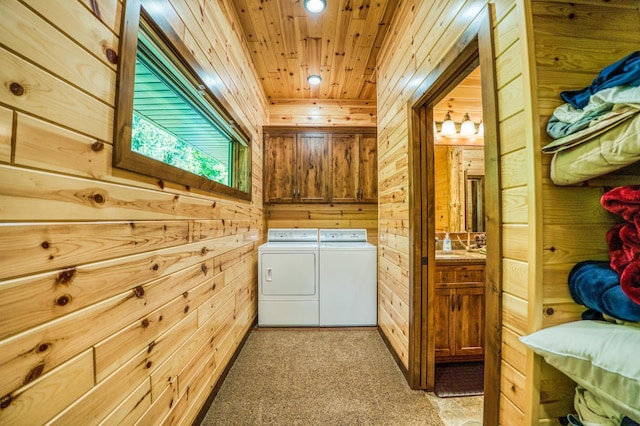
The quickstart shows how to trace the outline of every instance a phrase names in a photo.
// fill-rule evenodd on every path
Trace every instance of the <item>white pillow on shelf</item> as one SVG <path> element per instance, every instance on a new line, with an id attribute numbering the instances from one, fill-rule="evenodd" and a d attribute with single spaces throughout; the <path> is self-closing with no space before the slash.
<path id="1" fill-rule="evenodd" d="M 635 421 L 640 423 L 640 328 L 636 325 L 618 324 L 601 321 L 576 321 L 540 330 L 529 335 L 520 337 L 522 342 L 544 358 L 546 362 L 558 369 L 573 380 Z"/>

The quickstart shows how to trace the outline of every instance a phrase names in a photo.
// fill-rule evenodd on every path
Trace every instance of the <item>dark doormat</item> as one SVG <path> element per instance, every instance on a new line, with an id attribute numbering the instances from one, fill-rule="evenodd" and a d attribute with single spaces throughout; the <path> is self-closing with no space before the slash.
<path id="1" fill-rule="evenodd" d="M 484 362 L 465 362 L 461 363 L 437 364 L 435 371 L 435 386 L 434 391 L 435 395 L 441 398 L 483 395 L 484 369 Z"/>

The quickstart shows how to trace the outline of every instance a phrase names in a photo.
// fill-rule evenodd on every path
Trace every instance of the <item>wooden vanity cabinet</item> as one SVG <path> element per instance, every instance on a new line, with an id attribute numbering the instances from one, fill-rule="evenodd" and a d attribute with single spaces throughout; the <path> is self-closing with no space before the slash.
<path id="1" fill-rule="evenodd" d="M 449 362 L 483 360 L 484 351 L 484 304 L 485 264 L 437 265 L 436 270 L 435 299 L 433 305 L 435 312 L 435 356 L 436 362 Z"/>
<path id="2" fill-rule="evenodd" d="M 265 170 L 264 179 L 265 203 L 282 203 L 329 202 L 329 182 L 330 176 L 329 165 L 329 141 L 327 135 L 320 133 L 283 134 L 265 135 L 264 163 Z"/>

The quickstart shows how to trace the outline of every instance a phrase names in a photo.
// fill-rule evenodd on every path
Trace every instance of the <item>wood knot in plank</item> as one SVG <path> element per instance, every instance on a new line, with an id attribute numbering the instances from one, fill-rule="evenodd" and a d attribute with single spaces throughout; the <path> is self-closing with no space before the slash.
<path id="1" fill-rule="evenodd" d="M 554 308 L 550 307 L 548 308 L 546 308 L 545 312 L 547 316 L 552 316 L 555 312 Z"/>
<path id="2" fill-rule="evenodd" d="M 105 49 L 105 55 L 108 61 L 112 64 L 118 64 L 118 54 L 111 48 L 109 47 Z"/>
<path id="3" fill-rule="evenodd" d="M 141 324 L 143 328 L 147 328 L 148 327 L 150 323 L 148 319 L 146 318 L 144 318 L 141 322 Z"/>
<path id="4" fill-rule="evenodd" d="M 10 407 L 9 406 L 13 400 L 13 398 L 10 394 L 3 396 L 0 400 L 0 409 L 4 409 L 8 407 Z"/>
<path id="5" fill-rule="evenodd" d="M 70 295 L 66 294 L 65 294 L 56 299 L 56 304 L 59 306 L 65 306 L 71 302 L 72 298 Z"/>
<path id="6" fill-rule="evenodd" d="M 77 272 L 76 267 L 73 267 L 65 269 L 58 274 L 56 278 L 56 285 L 67 285 L 71 283 L 75 277 Z"/>
<path id="7" fill-rule="evenodd" d="M 97 152 L 99 152 L 103 150 L 104 148 L 104 143 L 100 141 L 95 141 L 91 146 L 92 151 Z"/>
<path id="8" fill-rule="evenodd" d="M 201 267 L 201 271 L 206 275 L 208 273 L 208 269 L 206 265 L 204 264 L 202 264 Z"/>
<path id="9" fill-rule="evenodd" d="M 144 296 L 145 292 L 143 287 L 141 286 L 137 286 L 137 287 L 133 289 L 133 292 L 136 297 L 140 298 Z"/>
<path id="10" fill-rule="evenodd" d="M 10 90 L 13 95 L 18 96 L 22 96 L 25 92 L 24 87 L 20 84 L 16 82 L 12 82 L 9 87 Z"/>
<path id="11" fill-rule="evenodd" d="M 106 195 L 100 192 L 96 192 L 88 195 L 88 199 L 92 201 L 93 201 L 94 204 L 100 205 L 105 203 L 106 201 Z"/>
<path id="12" fill-rule="evenodd" d="M 42 343 L 36 348 L 36 352 L 41 353 L 45 352 L 51 348 L 51 345 L 48 343 Z"/>
<path id="13" fill-rule="evenodd" d="M 31 382 L 41 376 L 44 370 L 44 363 L 41 363 L 34 367 L 25 378 L 23 385 L 25 385 Z"/>

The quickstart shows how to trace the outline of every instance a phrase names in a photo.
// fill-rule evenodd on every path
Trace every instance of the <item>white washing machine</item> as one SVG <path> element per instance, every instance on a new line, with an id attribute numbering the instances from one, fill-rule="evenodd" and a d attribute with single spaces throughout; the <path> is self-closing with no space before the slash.
<path id="1" fill-rule="evenodd" d="M 367 242 L 366 229 L 321 229 L 320 234 L 320 266 L 319 270 L 320 280 L 320 326 L 377 326 L 377 252 L 375 246 Z"/>
<path id="2" fill-rule="evenodd" d="M 269 229 L 267 242 L 259 247 L 259 251 L 258 326 L 319 326 L 319 285 L 318 268 L 319 262 L 318 229 Z"/>

